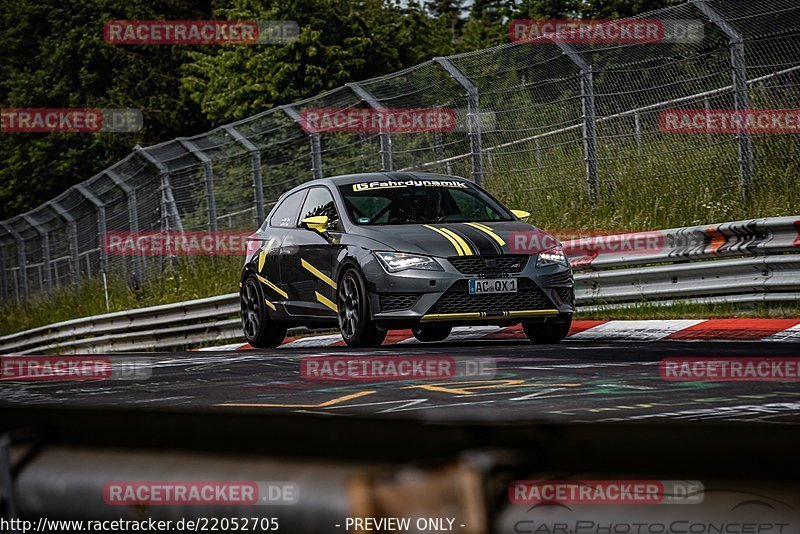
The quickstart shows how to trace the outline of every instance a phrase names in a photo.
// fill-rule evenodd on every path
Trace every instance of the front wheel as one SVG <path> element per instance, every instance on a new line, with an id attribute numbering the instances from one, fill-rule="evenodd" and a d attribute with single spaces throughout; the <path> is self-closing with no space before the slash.
<path id="1" fill-rule="evenodd" d="M 255 277 L 250 274 L 245 281 L 240 294 L 242 327 L 245 339 L 253 348 L 273 348 L 278 346 L 284 341 L 287 331 L 286 325 L 274 322 L 269 318 L 264 294 Z"/>
<path id="2" fill-rule="evenodd" d="M 523 322 L 522 325 L 524 331 L 529 340 L 538 344 L 552 344 L 559 343 L 568 336 L 572 322 L 572 315 L 570 314 L 563 320 L 556 322 L 532 323 L 534 322 Z"/>
<path id="3" fill-rule="evenodd" d="M 414 337 L 421 342 L 433 342 L 445 340 L 450 334 L 453 328 L 449 326 L 428 326 L 415 328 L 411 330 Z"/>
<path id="4" fill-rule="evenodd" d="M 364 348 L 381 346 L 388 332 L 378 327 L 372 320 L 366 287 L 362 277 L 356 269 L 352 268 L 346 271 L 338 286 L 337 293 L 338 321 L 342 336 L 348 346 Z"/>

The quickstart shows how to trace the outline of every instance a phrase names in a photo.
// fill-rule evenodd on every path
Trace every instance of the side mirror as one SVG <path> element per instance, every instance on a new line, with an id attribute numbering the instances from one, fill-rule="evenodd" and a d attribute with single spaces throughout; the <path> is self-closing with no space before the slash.
<path id="1" fill-rule="evenodd" d="M 321 234 L 327 232 L 328 217 L 323 215 L 321 216 L 314 216 L 305 218 L 301 222 L 301 226 L 310 230 L 316 231 Z"/>
<path id="2" fill-rule="evenodd" d="M 529 212 L 522 210 L 513 210 L 512 208 L 511 212 L 517 217 L 524 220 L 528 218 L 531 214 Z"/>

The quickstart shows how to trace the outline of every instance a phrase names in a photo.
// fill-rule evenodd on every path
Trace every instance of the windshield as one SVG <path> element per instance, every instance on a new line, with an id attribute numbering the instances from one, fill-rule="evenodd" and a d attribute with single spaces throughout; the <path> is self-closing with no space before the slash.
<path id="1" fill-rule="evenodd" d="M 463 222 L 506 221 L 513 220 L 512 216 L 501 204 L 470 184 L 459 181 L 428 181 L 398 182 L 375 182 L 351 184 L 339 186 L 352 222 L 361 225 L 381 225 L 418 224 L 438 222 Z"/>

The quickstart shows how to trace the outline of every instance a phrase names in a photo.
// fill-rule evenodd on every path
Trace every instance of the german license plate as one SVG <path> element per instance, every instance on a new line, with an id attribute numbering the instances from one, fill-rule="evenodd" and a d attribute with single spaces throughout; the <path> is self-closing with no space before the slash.
<path id="1" fill-rule="evenodd" d="M 500 279 L 469 279 L 469 294 L 473 295 L 478 294 L 501 293 L 517 293 L 517 278 L 502 278 Z"/>

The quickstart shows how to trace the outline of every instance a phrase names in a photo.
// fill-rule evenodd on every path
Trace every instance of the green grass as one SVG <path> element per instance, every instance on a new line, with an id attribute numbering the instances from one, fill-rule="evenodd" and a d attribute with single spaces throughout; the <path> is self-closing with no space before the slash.
<path id="1" fill-rule="evenodd" d="M 150 273 L 142 290 L 135 293 L 129 289 L 125 278 L 112 273 L 108 279 L 109 308 L 111 312 L 209 297 L 238 291 L 242 259 L 238 257 L 218 257 L 214 258 L 196 258 L 192 261 L 183 261 L 161 273 Z M 75 318 L 107 313 L 102 279 L 92 278 L 83 282 L 78 293 L 70 287 L 57 290 L 49 297 L 38 295 L 33 297 L 24 306 L 13 305 L 0 308 L 0 335 L 2 335 Z"/>

